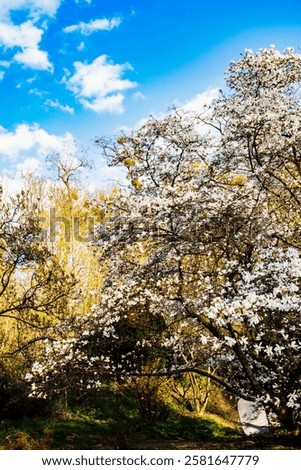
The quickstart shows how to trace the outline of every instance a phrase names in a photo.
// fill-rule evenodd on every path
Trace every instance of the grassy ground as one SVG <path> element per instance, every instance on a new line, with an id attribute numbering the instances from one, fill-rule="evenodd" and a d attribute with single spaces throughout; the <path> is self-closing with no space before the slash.
<path id="1" fill-rule="evenodd" d="M 164 420 L 154 419 L 150 416 L 142 417 L 136 402 L 131 398 L 106 392 L 93 401 L 83 406 L 57 410 L 56 417 L 14 420 L 3 420 L 0 424 L 0 449 L 71 449 L 81 449 L 85 450 L 102 449 L 295 449 L 301 448 L 297 441 L 284 435 L 280 436 L 265 436 L 261 438 L 250 438 L 243 435 L 233 403 L 216 394 L 202 418 L 183 410 L 172 408 Z"/>
<path id="2" fill-rule="evenodd" d="M 6 421 L 0 425 L 0 445 L 2 449 L 113 449 L 143 448 L 144 444 L 149 448 L 149 443 L 156 442 L 155 449 L 160 445 L 166 446 L 168 441 L 181 443 L 197 439 L 205 440 L 235 435 L 226 428 L 218 427 L 215 422 L 207 419 L 201 422 L 198 420 L 187 417 L 180 418 L 176 416 L 170 417 L 166 423 L 154 423 L 143 427 L 134 421 L 122 422 L 117 423 L 109 419 L 105 421 L 95 420 L 90 417 L 79 416 L 67 419 L 43 419 L 14 421 Z"/>
<path id="3" fill-rule="evenodd" d="M 301 449 L 300 439 L 286 436 L 274 435 L 257 438 L 244 436 L 226 427 L 222 427 L 213 420 L 207 418 L 202 420 L 186 417 L 181 418 L 174 416 L 168 419 L 166 423 L 158 423 L 144 427 L 140 426 L 136 423 L 118 423 L 110 420 L 103 422 L 82 416 L 66 419 L 45 419 L 10 421 L 2 422 L 0 426 L 0 449 L 32 449 L 36 450 L 51 449 L 71 450 L 78 449 L 88 450 L 101 449 L 218 449 Z"/>

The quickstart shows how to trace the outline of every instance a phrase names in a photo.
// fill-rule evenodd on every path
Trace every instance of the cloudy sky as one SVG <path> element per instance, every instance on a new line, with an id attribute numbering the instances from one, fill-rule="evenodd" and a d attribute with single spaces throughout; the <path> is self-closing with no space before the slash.
<path id="1" fill-rule="evenodd" d="M 280 49 L 291 46 L 301 53 L 301 0 L 272 0 L 245 2 L 234 0 L 209 2 L 200 0 L 0 0 L 0 173 L 16 180 L 22 172 L 31 171 L 44 161 L 45 156 L 61 149 L 77 147 L 86 151 L 90 159 L 95 161 L 94 179 L 100 186 L 119 175 L 107 169 L 93 142 L 95 137 L 118 134 L 122 128 L 130 128 L 151 114 L 159 117 L 173 105 L 180 106 L 190 103 L 197 107 L 208 96 L 214 96 L 214 88 L 223 87 L 223 73 L 230 61 L 238 58 L 245 48 L 259 49 L 274 44 Z"/>

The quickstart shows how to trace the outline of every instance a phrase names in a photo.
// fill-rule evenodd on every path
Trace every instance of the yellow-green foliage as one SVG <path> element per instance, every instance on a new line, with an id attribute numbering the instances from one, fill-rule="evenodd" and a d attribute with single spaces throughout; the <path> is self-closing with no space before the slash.
<path id="1" fill-rule="evenodd" d="M 12 428 L 9 431 L 9 432 L 5 438 L 5 442 L 4 446 L 5 450 L 45 450 L 50 448 L 53 436 L 53 430 L 47 426 L 43 431 L 43 434 L 41 435 L 37 433 L 35 435 L 31 435 L 24 431 Z"/>

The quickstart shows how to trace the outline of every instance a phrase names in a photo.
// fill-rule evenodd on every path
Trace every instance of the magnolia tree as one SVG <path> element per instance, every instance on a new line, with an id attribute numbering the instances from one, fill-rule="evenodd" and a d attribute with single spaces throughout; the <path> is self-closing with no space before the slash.
<path id="1" fill-rule="evenodd" d="M 100 302 L 89 315 L 76 319 L 76 326 L 67 320 L 59 326 L 62 340 L 46 343 L 44 359 L 34 364 L 30 378 L 34 392 L 42 395 L 57 390 L 71 382 L 84 387 L 97 387 L 106 378 L 145 374 L 164 375 L 193 371 L 211 378 L 237 396 L 256 401 L 274 414 L 286 429 L 295 431 L 299 426 L 301 401 L 300 380 L 301 365 L 300 352 L 301 263 L 300 250 L 301 134 L 300 83 L 301 57 L 289 49 L 282 54 L 273 48 L 255 53 L 247 51 L 240 60 L 230 65 L 227 75 L 227 91 L 199 114 L 173 110 L 164 120 L 151 119 L 131 135 L 123 135 L 115 142 L 98 141 L 112 163 L 126 166 L 131 187 L 117 193 L 106 206 L 106 217 L 97 234 L 95 245 L 101 262 L 106 271 Z"/>

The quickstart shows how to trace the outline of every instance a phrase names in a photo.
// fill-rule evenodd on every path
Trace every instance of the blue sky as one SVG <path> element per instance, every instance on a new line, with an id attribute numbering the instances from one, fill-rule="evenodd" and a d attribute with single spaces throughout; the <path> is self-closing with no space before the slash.
<path id="1" fill-rule="evenodd" d="M 151 114 L 159 117 L 173 105 L 181 106 L 188 102 L 196 104 L 212 94 L 212 89 L 223 86 L 223 73 L 230 61 L 238 58 L 245 48 L 259 49 L 274 44 L 280 49 L 291 46 L 301 53 L 301 0 L 243 2 L 234 0 L 209 2 L 193 0 L 0 0 L 0 166 L 2 174 L 17 181 L 22 172 L 34 170 L 43 162 L 46 154 L 75 147 L 85 148 L 89 158 L 95 161 L 94 181 L 101 185 L 106 184 L 106 180 L 118 176 L 114 171 L 107 169 L 93 143 L 95 136 L 116 135 L 123 128 L 130 128 Z"/>

